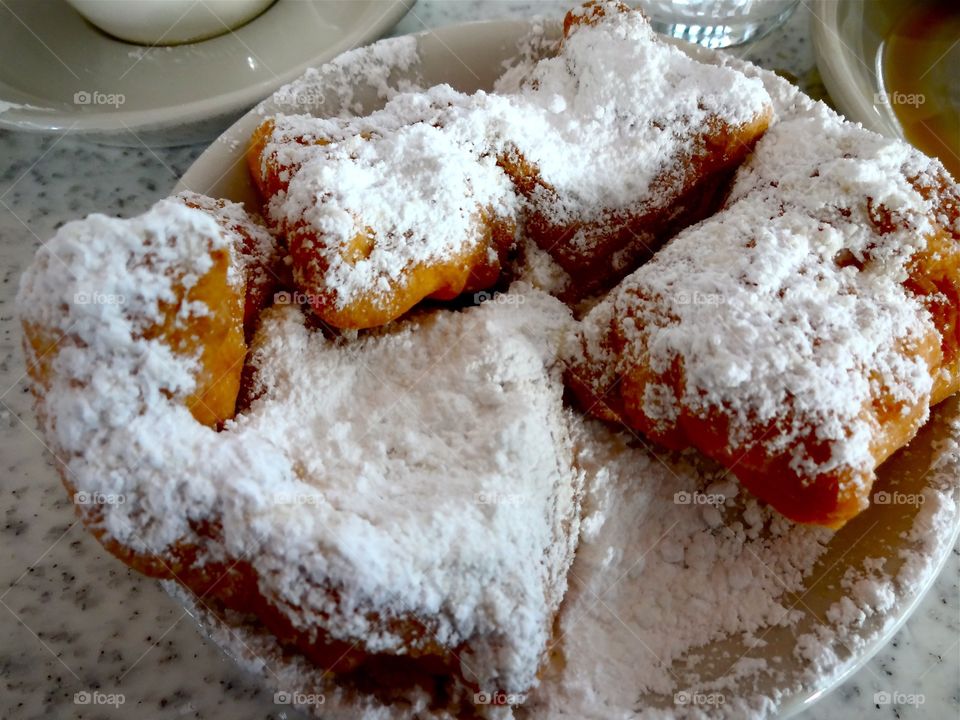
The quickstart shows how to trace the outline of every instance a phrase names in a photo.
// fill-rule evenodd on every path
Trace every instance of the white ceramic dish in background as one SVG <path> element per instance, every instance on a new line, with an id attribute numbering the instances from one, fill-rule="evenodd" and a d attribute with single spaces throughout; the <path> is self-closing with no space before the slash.
<path id="1" fill-rule="evenodd" d="M 837 107 L 845 116 L 879 133 L 892 137 L 903 138 L 902 130 L 888 103 L 878 101 L 883 95 L 881 65 L 882 41 L 899 17 L 894 3 L 878 2 L 874 0 L 813 0 L 810 6 L 812 17 L 812 34 L 817 64 L 825 85 Z"/>
<path id="2" fill-rule="evenodd" d="M 813 615 L 771 637 L 763 656 L 785 658 L 787 677 L 763 687 L 764 694 L 780 698 L 777 711 L 782 718 L 804 710 L 856 671 L 890 640 L 932 584 L 960 533 L 960 518 L 954 506 L 949 533 L 933 538 L 923 531 L 925 519 L 917 506 L 875 504 L 835 534 L 810 577 L 804 603 Z M 798 634 L 814 632 L 831 607 L 845 596 L 842 579 L 850 568 L 863 569 L 870 558 L 885 557 L 896 572 L 906 550 L 917 551 L 916 541 L 906 539 L 912 529 L 933 544 L 924 576 L 914 584 L 897 583 L 895 610 L 872 616 L 845 641 L 845 646 L 858 640 L 856 651 L 845 655 L 845 647 L 836 647 L 842 660 L 811 682 L 800 679 L 805 668 L 793 653 Z M 408 78 L 426 86 L 445 82 L 464 92 L 490 88 L 507 63 L 516 57 L 521 41 L 532 33 L 532 24 L 519 21 L 465 23 L 417 35 L 419 61 L 404 72 L 390 75 L 391 85 Z M 245 203 L 254 210 L 258 203 L 243 157 L 251 134 L 266 115 L 280 111 L 331 115 L 340 112 L 340 92 L 345 86 L 344 70 L 320 71 L 308 87 L 299 88 L 297 98 L 316 99 L 312 105 L 286 105 L 287 96 L 270 98 L 239 120 L 203 153 L 187 171 L 173 192 L 188 189 Z M 279 666 L 293 669 L 303 686 L 296 689 L 305 694 L 323 692 L 327 673 L 303 674 L 293 658 L 271 655 L 271 668 L 265 668 L 262 653 L 270 651 L 272 639 L 258 625 L 242 622 L 229 626 L 202 608 L 191 607 L 190 600 L 170 586 L 171 593 L 186 605 L 205 633 L 245 667 L 257 669 L 267 684 L 276 687 Z M 937 409 L 919 437 L 882 467 L 878 487 L 905 493 L 919 493 L 933 481 L 935 449 L 947 436 L 954 437 L 949 423 L 960 417 L 960 402 L 950 401 Z M 357 102 L 367 112 L 383 104 L 382 95 L 358 75 L 349 86 L 351 107 Z M 784 113 L 800 91 L 770 72 L 759 71 Z M 715 653 L 742 657 L 751 651 L 740 639 L 732 638 L 701 647 L 703 658 Z M 721 53 L 676 41 L 685 51 L 706 62 L 716 61 Z M 631 715 L 632 708 L 622 708 L 622 713 L 606 708 L 606 714 Z M 547 25 L 548 34 L 559 35 L 558 25 Z M 869 533 L 870 542 L 858 542 Z M 726 56 L 727 63 L 740 63 Z"/>
<path id="3" fill-rule="evenodd" d="M 151 47 L 132 45 L 109 36 L 88 23 L 63 0 L 6 0 L 0 4 L 0 127 L 37 131 L 84 133 L 106 143 L 138 146 L 142 144 L 173 145 L 211 139 L 249 107 L 310 67 L 381 36 L 404 16 L 416 0 L 279 0 L 257 17 L 236 30 L 205 41 L 175 46 Z"/>
<path id="4" fill-rule="evenodd" d="M 199 3 L 189 0 L 143 0 L 127 1 L 118 6 L 118 0 L 66 0 L 85 18 L 105 32 L 128 42 L 149 45 L 170 45 L 196 41 L 214 37 L 234 29 L 254 18 L 272 4 L 275 0 L 209 0 Z"/>

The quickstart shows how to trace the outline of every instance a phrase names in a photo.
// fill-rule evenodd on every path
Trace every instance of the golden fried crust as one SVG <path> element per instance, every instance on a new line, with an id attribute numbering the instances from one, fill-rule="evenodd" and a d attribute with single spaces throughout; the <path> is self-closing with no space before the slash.
<path id="1" fill-rule="evenodd" d="M 244 289 L 243 325 L 245 338 L 249 344 L 255 333 L 260 315 L 280 287 L 289 284 L 289 272 L 282 260 L 281 246 L 278 238 L 267 235 L 268 231 L 259 217 L 233 211 L 224 212 L 225 208 L 233 204 L 228 201 L 212 198 L 194 193 L 182 193 L 175 198 L 187 206 L 205 212 L 213 217 L 233 241 L 232 251 L 239 255 L 240 265 L 243 269 Z M 270 240 L 268 247 L 255 236 Z"/>
<path id="2" fill-rule="evenodd" d="M 730 446 L 731 417 L 719 409 L 706 414 L 695 413 L 682 405 L 677 424 L 666 433 L 640 410 L 649 385 L 663 383 L 671 387 L 678 398 L 684 384 L 682 362 L 677 359 L 667 376 L 652 372 L 648 366 L 637 367 L 623 376 L 619 391 L 622 420 L 655 441 L 674 450 L 692 446 L 731 470 L 750 492 L 793 520 L 837 528 L 868 506 L 873 472 L 858 472 L 848 468 L 836 473 L 825 473 L 812 478 L 799 475 L 791 466 L 795 447 L 773 456 L 761 441 L 776 434 L 779 420 L 751 425 L 750 439 L 742 445 Z M 862 412 L 874 430 L 871 452 L 877 465 L 910 440 L 917 432 L 925 416 L 926 406 L 922 403 L 911 406 L 895 398 L 888 389 L 878 385 L 878 391 Z M 931 368 L 937 367 L 941 355 L 935 333 L 930 333 L 923 342 L 903 351 L 923 357 Z M 815 429 L 811 427 L 809 435 L 802 441 L 805 456 L 822 462 L 829 457 L 831 450 L 826 444 L 815 439 Z"/>
<path id="3" fill-rule="evenodd" d="M 276 126 L 274 119 L 268 119 L 259 125 L 252 134 L 246 155 L 246 162 L 252 178 L 259 192 L 261 200 L 265 202 L 278 193 L 285 190 L 292 176 L 296 171 L 296 167 L 284 166 L 279 162 L 275 152 L 268 152 L 267 147 L 274 139 Z M 326 145 L 330 142 L 323 138 L 309 140 L 300 136 L 293 136 L 284 140 L 301 145 Z"/>
<path id="4" fill-rule="evenodd" d="M 268 179 L 268 173 L 265 167 L 266 162 L 263 156 L 266 146 L 269 142 L 276 123 L 272 119 L 268 119 L 257 127 L 252 134 L 245 158 L 252 179 L 262 199 L 268 198 L 277 192 L 276 181 Z"/>
<path id="5" fill-rule="evenodd" d="M 568 37 L 575 28 L 582 25 L 593 25 L 606 16 L 611 3 L 601 2 L 590 0 L 575 11 L 569 11 L 564 18 L 563 27 L 563 37 Z M 613 6 L 617 13 L 631 12 L 631 8 L 622 2 L 616 2 Z"/>
<path id="6" fill-rule="evenodd" d="M 213 252 L 214 267 L 179 298 L 179 303 L 163 307 L 164 323 L 145 332 L 146 339 L 158 338 L 176 352 L 185 355 L 200 354 L 200 370 L 196 377 L 197 388 L 186 401 L 186 405 L 197 421 L 205 425 L 214 426 L 233 417 L 246 350 L 243 329 L 244 295 L 231 286 L 226 277 L 231 259 L 229 249 L 221 249 Z M 210 308 L 210 313 L 183 321 L 176 318 L 180 303 L 200 302 Z"/>
<path id="7" fill-rule="evenodd" d="M 361 329 L 383 325 L 401 316 L 423 299 L 450 300 L 464 293 L 475 292 L 491 286 L 497 281 L 507 251 L 513 243 L 515 228 L 511 222 L 479 212 L 476 231 L 482 235 L 470 248 L 441 262 L 415 265 L 406 269 L 400 278 L 389 281 L 387 290 L 375 287 L 363 290 L 347 304 L 338 304 L 338 294 L 327 287 L 324 277 L 328 268 L 314 249 L 320 241 L 309 227 L 302 226 L 289 233 L 289 242 L 296 283 L 306 294 L 314 313 L 323 321 L 336 328 Z M 369 231 L 356 236 L 349 246 L 341 249 L 341 256 L 348 262 L 355 263 L 370 256 L 377 238 Z"/>
<path id="8" fill-rule="evenodd" d="M 199 366 L 195 376 L 196 389 L 184 402 L 198 422 L 213 427 L 233 416 L 246 350 L 243 329 L 243 295 L 227 281 L 232 254 L 226 247 L 211 252 L 213 265 L 208 272 L 188 288 L 184 284 L 184 278 L 178 278 L 173 287 L 177 302 L 161 304 L 162 321 L 144 329 L 141 338 L 159 341 L 173 349 L 177 354 L 199 358 Z M 80 342 L 75 338 L 24 322 L 24 335 L 30 361 L 26 370 L 38 388 L 48 392 L 52 379 L 52 363 L 60 346 Z M 178 317 L 178 310 L 184 302 L 202 303 L 211 310 L 208 314 Z"/>
<path id="9" fill-rule="evenodd" d="M 952 233 L 945 227 L 938 227 L 936 232 L 928 238 L 927 246 L 912 258 L 905 286 L 924 302 L 940 335 L 940 347 L 942 355 L 941 371 L 934 375 L 934 385 L 931 395 L 931 404 L 937 404 L 960 390 L 960 236 Z M 937 197 L 937 215 L 956 225 L 960 216 L 960 189 L 945 173 L 940 175 L 932 186 L 918 186 L 924 197 Z"/>

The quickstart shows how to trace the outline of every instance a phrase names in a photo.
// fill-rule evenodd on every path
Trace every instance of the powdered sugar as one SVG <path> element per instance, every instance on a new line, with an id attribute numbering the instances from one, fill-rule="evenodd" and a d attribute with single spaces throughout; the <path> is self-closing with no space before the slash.
<path id="1" fill-rule="evenodd" d="M 252 357 L 260 399 L 227 430 L 236 443 L 266 442 L 280 450 L 293 475 L 283 484 L 262 488 L 257 512 L 273 527 L 284 527 L 284 561 L 268 569 L 285 601 L 302 609 L 297 623 L 323 623 L 335 637 L 361 640 L 370 651 L 402 652 L 405 640 L 385 634 L 389 617 L 410 613 L 429 622 L 432 638 L 449 648 L 471 643 L 465 662 L 482 686 L 519 691 L 531 684 L 549 634 L 552 614 L 562 595 L 574 540 L 568 533 L 577 526 L 577 476 L 571 468 L 571 450 L 564 426 L 556 371 L 545 371 L 569 315 L 559 302 L 532 290 L 458 314 L 438 314 L 403 323 L 343 346 L 305 328 L 299 308 L 281 307 L 268 314 Z M 275 506 L 262 492 L 305 493 L 315 498 L 307 520 L 293 522 L 303 509 L 290 508 L 290 520 L 278 525 Z M 312 590 L 328 583 L 338 586 L 336 601 Z M 367 626 L 363 609 L 370 607 L 382 619 Z M 323 549 L 312 559 L 306 559 L 300 546 Z"/>
<path id="2" fill-rule="evenodd" d="M 695 153 L 694 138 L 712 121 L 734 126 L 752 122 L 770 102 L 762 83 L 724 67 L 699 63 L 681 50 L 659 40 L 641 13 L 611 11 L 594 25 L 575 26 L 557 57 L 540 60 L 521 88 L 526 100 L 541 111 L 537 119 L 544 125 L 528 120 L 511 127 L 513 142 L 528 161 L 538 168 L 544 182 L 560 194 L 570 215 L 587 221 L 606 211 L 641 206 L 661 196 L 671 196 L 661 185 L 667 177 L 679 174 L 673 164 Z"/>
<path id="3" fill-rule="evenodd" d="M 531 714 L 553 717 L 620 717 L 636 704 L 647 716 L 656 717 L 656 707 L 683 712 L 682 702 L 674 703 L 675 692 L 728 692 L 730 704 L 741 702 L 740 710 L 757 710 L 753 700 L 730 693 L 740 674 L 760 677 L 774 671 L 777 663 L 762 649 L 751 670 L 737 665 L 751 645 L 760 648 L 769 632 L 795 624 L 803 613 L 786 596 L 804 589 L 816 558 L 825 553 L 832 534 L 827 530 L 794 526 L 740 491 L 732 477 L 694 459 L 658 457 L 627 436 L 617 436 L 590 420 L 580 430 L 584 452 L 578 459 L 592 479 L 585 503 L 584 531 L 572 574 L 581 581 L 572 584 L 561 619 L 566 663 L 532 698 Z M 710 645 L 740 638 L 747 647 L 726 657 Z M 711 687 L 710 678 L 716 676 L 729 684 Z M 602 679 L 601 672 L 617 674 Z"/>

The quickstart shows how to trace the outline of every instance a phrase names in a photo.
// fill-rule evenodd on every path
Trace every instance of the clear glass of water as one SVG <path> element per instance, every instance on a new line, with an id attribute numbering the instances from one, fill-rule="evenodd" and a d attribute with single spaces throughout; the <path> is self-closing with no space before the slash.
<path id="1" fill-rule="evenodd" d="M 718 48 L 741 44 L 759 39 L 785 21 L 794 11 L 800 0 L 640 0 L 639 5 L 646 14 L 656 31 L 708 47 Z"/>

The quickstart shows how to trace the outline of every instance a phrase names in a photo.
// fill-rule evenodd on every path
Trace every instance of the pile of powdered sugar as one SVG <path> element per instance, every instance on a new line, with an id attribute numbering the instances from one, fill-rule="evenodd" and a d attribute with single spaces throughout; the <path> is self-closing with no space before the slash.
<path id="1" fill-rule="evenodd" d="M 596 421 L 584 421 L 573 433 L 582 451 L 577 460 L 589 477 L 580 541 L 555 639 L 564 655 L 516 713 L 517 717 L 611 718 L 616 717 L 764 717 L 774 715 L 790 697 L 828 684 L 885 634 L 936 570 L 937 562 L 952 545 L 957 519 L 955 495 L 960 456 L 955 440 L 939 445 L 936 436 L 955 437 L 960 419 L 955 404 L 941 410 L 912 448 L 920 458 L 881 475 L 881 489 L 924 498 L 913 505 L 887 506 L 837 532 L 792 523 L 753 500 L 728 473 L 693 454 L 667 455 L 646 447 L 638 438 L 614 434 Z"/>
<path id="2" fill-rule="evenodd" d="M 598 217 L 606 211 L 637 208 L 677 194 L 669 190 L 671 178 L 681 175 L 675 167 L 697 153 L 696 139 L 713 121 L 732 128 L 756 120 L 771 103 L 761 81 L 721 65 L 699 63 L 679 48 L 661 41 L 640 12 L 618 12 L 611 10 L 595 24 L 575 26 L 556 57 L 542 58 L 518 86 L 525 115 L 509 124 L 504 143 L 515 145 L 529 163 L 537 167 L 544 183 L 557 192 L 567 213 L 583 222 Z"/>
<path id="3" fill-rule="evenodd" d="M 551 618 L 562 596 L 578 528 L 578 473 L 572 469 L 572 455 L 554 357 L 570 315 L 560 301 L 531 289 L 520 289 L 464 312 L 427 314 L 347 342 L 334 342 L 307 328 L 299 307 L 279 306 L 266 314 L 251 357 L 258 399 L 225 432 L 240 447 L 263 441 L 277 448 L 294 476 L 282 486 L 259 487 L 253 526 L 262 524 L 283 535 L 275 565 L 257 567 L 281 586 L 282 600 L 300 608 L 296 623 L 307 628 L 318 622 L 342 640 L 361 639 L 369 651 L 401 651 L 405 641 L 387 633 L 385 618 L 411 613 L 428 624 L 433 639 L 448 648 L 471 642 L 462 659 L 481 686 L 517 691 L 531 684 L 550 632 Z M 299 494 L 304 502 L 278 503 L 269 492 Z M 338 587 L 336 600 L 316 590 L 326 581 Z M 368 623 L 365 611 L 375 611 L 382 620 Z"/>

